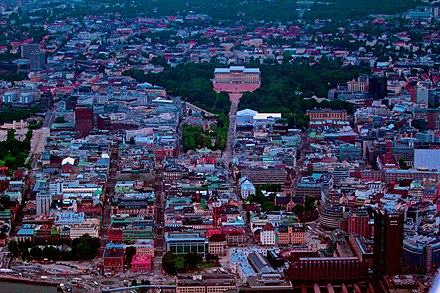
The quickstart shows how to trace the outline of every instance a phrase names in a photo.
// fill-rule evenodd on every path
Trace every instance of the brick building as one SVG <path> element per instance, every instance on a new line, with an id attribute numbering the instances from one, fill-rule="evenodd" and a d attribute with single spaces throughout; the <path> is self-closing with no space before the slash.
<path id="1" fill-rule="evenodd" d="M 354 209 L 349 212 L 347 219 L 347 232 L 350 234 L 356 234 L 365 237 L 370 237 L 369 217 L 368 213 L 366 209 Z"/>
<path id="2" fill-rule="evenodd" d="M 89 134 L 93 129 L 94 124 L 93 121 L 93 110 L 92 108 L 85 105 L 77 105 L 75 108 L 75 126 L 76 130 L 80 133 L 81 136 L 85 136 Z"/>
<path id="3" fill-rule="evenodd" d="M 108 240 L 111 242 L 116 242 L 114 243 L 122 242 L 123 240 L 123 232 L 121 228 L 110 228 L 108 231 Z"/>
<path id="4" fill-rule="evenodd" d="M 104 272 L 112 272 L 114 271 L 119 272 L 123 272 L 124 260 L 124 250 L 122 249 L 105 249 L 103 257 L 103 264 Z"/>
<path id="5" fill-rule="evenodd" d="M 311 257 L 309 258 L 301 258 L 297 261 L 289 264 L 288 277 L 292 282 L 310 281 L 314 282 L 319 281 L 338 281 L 361 280 L 367 279 L 368 274 L 368 265 L 367 261 L 361 261 L 356 257 Z"/>

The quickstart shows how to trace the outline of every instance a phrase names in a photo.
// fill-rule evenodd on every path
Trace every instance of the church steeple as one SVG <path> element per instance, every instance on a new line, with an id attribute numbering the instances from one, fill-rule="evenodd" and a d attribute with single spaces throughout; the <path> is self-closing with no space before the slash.
<path id="1" fill-rule="evenodd" d="M 293 196 L 293 189 L 292 176 L 291 172 L 288 172 L 286 175 L 286 179 L 284 184 L 283 191 L 285 196 Z"/>

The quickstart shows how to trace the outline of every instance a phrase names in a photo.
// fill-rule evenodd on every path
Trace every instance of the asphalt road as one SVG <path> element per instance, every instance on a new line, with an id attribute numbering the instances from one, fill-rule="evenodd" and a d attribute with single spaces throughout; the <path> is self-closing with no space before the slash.
<path id="1" fill-rule="evenodd" d="M 50 126 L 54 120 L 55 116 L 54 110 L 48 110 L 42 123 L 42 127 L 39 129 L 33 131 L 31 142 L 31 149 L 26 160 L 26 164 L 33 157 L 32 165 L 32 169 L 36 168 L 38 161 L 41 157 L 45 150 L 45 147 L 47 142 L 47 138 L 50 134 Z"/>
<path id="2" fill-rule="evenodd" d="M 116 288 L 130 285 L 132 280 L 135 279 L 139 282 L 143 279 L 149 280 L 153 284 L 169 285 L 175 282 L 174 277 L 164 276 L 151 272 L 133 272 L 129 271 L 112 276 L 105 276 L 99 275 L 96 267 L 101 260 L 95 259 L 95 260 L 82 262 L 72 261 L 62 261 L 51 264 L 37 264 L 39 263 L 25 264 L 21 263 L 10 267 L 14 271 L 7 274 L 19 278 L 24 278 L 34 280 L 45 279 L 59 283 L 63 283 L 66 289 L 69 288 L 74 292 L 101 292 L 101 288 Z M 88 272 L 83 272 L 85 268 Z"/>
<path id="3" fill-rule="evenodd" d="M 40 154 L 44 153 L 46 142 L 48 137 L 50 133 L 50 129 L 47 127 L 43 127 L 34 131 L 33 132 L 33 133 L 31 141 L 31 151 L 29 151 L 33 154 Z"/>
<path id="4" fill-rule="evenodd" d="M 242 95 L 243 94 L 233 93 L 229 93 L 231 104 L 229 115 L 229 127 L 228 131 L 226 147 L 223 153 L 223 160 L 226 166 L 228 166 L 231 161 L 233 157 L 233 147 L 235 135 L 236 125 L 236 119 L 238 108 L 239 101 Z"/>

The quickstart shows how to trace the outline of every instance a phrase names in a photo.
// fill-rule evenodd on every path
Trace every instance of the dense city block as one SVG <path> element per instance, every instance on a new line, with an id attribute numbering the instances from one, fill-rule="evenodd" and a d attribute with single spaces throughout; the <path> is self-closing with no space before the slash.
<path id="1" fill-rule="evenodd" d="M 440 1 L 428 0 L 369 0 L 290 1 L 286 0 L 211 1 L 189 0 L 129 1 L 125 0 L 59 1 L 5 0 L 0 3 L 0 292 L 16 292 L 12 284 L 27 284 L 23 292 L 167 292 L 186 293 L 255 292 L 440 292 L 440 116 Z"/>

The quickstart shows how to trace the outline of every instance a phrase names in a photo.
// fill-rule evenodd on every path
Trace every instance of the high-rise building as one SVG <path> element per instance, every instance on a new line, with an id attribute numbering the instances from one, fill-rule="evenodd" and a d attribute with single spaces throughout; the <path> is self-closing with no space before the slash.
<path id="1" fill-rule="evenodd" d="M 417 147 L 414 150 L 414 167 L 418 169 L 429 169 L 434 170 L 432 169 L 440 170 L 440 160 L 438 160 L 438 159 L 440 155 L 440 144 L 438 149 L 433 148 L 429 148 Z"/>
<path id="2" fill-rule="evenodd" d="M 54 103 L 53 95 L 50 91 L 46 91 L 41 94 L 41 105 L 45 108 L 50 108 L 52 107 Z"/>
<path id="3" fill-rule="evenodd" d="M 67 98 L 66 103 L 66 110 L 74 110 L 77 104 L 78 98 L 77 96 L 71 96 Z"/>
<path id="4" fill-rule="evenodd" d="M 41 192 L 36 195 L 36 212 L 37 216 L 44 215 L 48 215 L 50 211 L 50 208 L 52 200 L 52 195 L 49 193 L 48 193 Z"/>
<path id="5" fill-rule="evenodd" d="M 374 272 L 377 277 L 391 274 L 399 274 L 401 271 L 401 263 L 403 239 L 403 217 L 401 213 L 395 210 L 377 209 L 374 212 Z"/>
<path id="6" fill-rule="evenodd" d="M 26 59 L 30 59 L 32 53 L 39 52 L 40 50 L 40 45 L 37 43 L 28 43 L 30 44 L 25 44 L 21 46 L 21 58 Z"/>
<path id="7" fill-rule="evenodd" d="M 93 128 L 93 110 L 92 108 L 85 105 L 77 105 L 75 109 L 75 125 L 76 129 L 80 134 L 80 136 L 84 136 L 88 135 Z"/>
<path id="8" fill-rule="evenodd" d="M 440 129 L 440 108 L 417 108 L 415 109 L 414 110 L 415 118 L 418 119 L 422 119 L 426 121 L 428 129 L 431 130 L 436 130 Z"/>
<path id="9" fill-rule="evenodd" d="M 368 211 L 365 209 L 352 209 L 349 213 L 347 218 L 347 232 L 350 234 L 356 234 L 368 238 L 370 235 L 369 222 L 369 218 Z"/>
<path id="10" fill-rule="evenodd" d="M 45 68 L 46 62 L 46 57 L 44 52 L 40 51 L 35 51 L 37 52 L 31 52 L 29 57 L 30 63 L 30 69 L 33 70 L 40 70 Z"/>
<path id="11" fill-rule="evenodd" d="M 427 272 L 431 272 L 440 266 L 440 241 L 434 237 L 430 237 L 421 235 L 415 235 L 408 238 L 404 240 L 403 245 L 403 261 L 408 265 L 413 266 L 420 270 Z"/>
<path id="12" fill-rule="evenodd" d="M 110 117 L 107 116 L 102 114 L 98 114 L 100 115 L 97 115 L 97 128 L 101 130 L 108 130 L 111 126 L 111 121 Z"/>
<path id="13" fill-rule="evenodd" d="M 416 102 L 419 104 L 426 104 L 426 106 L 429 102 L 429 90 L 424 86 L 418 86 L 416 92 Z"/>
<path id="14" fill-rule="evenodd" d="M 343 211 L 341 207 L 339 206 L 335 206 L 325 205 L 320 208 L 319 215 L 319 222 L 322 227 L 327 230 L 330 230 L 339 229 L 343 216 Z"/>
<path id="15" fill-rule="evenodd" d="M 437 89 L 433 89 L 429 90 L 429 106 L 431 107 L 435 107 L 440 104 L 440 88 L 435 88 Z"/>
<path id="16" fill-rule="evenodd" d="M 383 99 L 388 96 L 387 95 L 387 77 L 378 75 L 374 75 L 370 77 L 369 82 L 369 88 L 368 86 L 369 91 L 369 95 L 370 99 L 379 100 Z"/>

